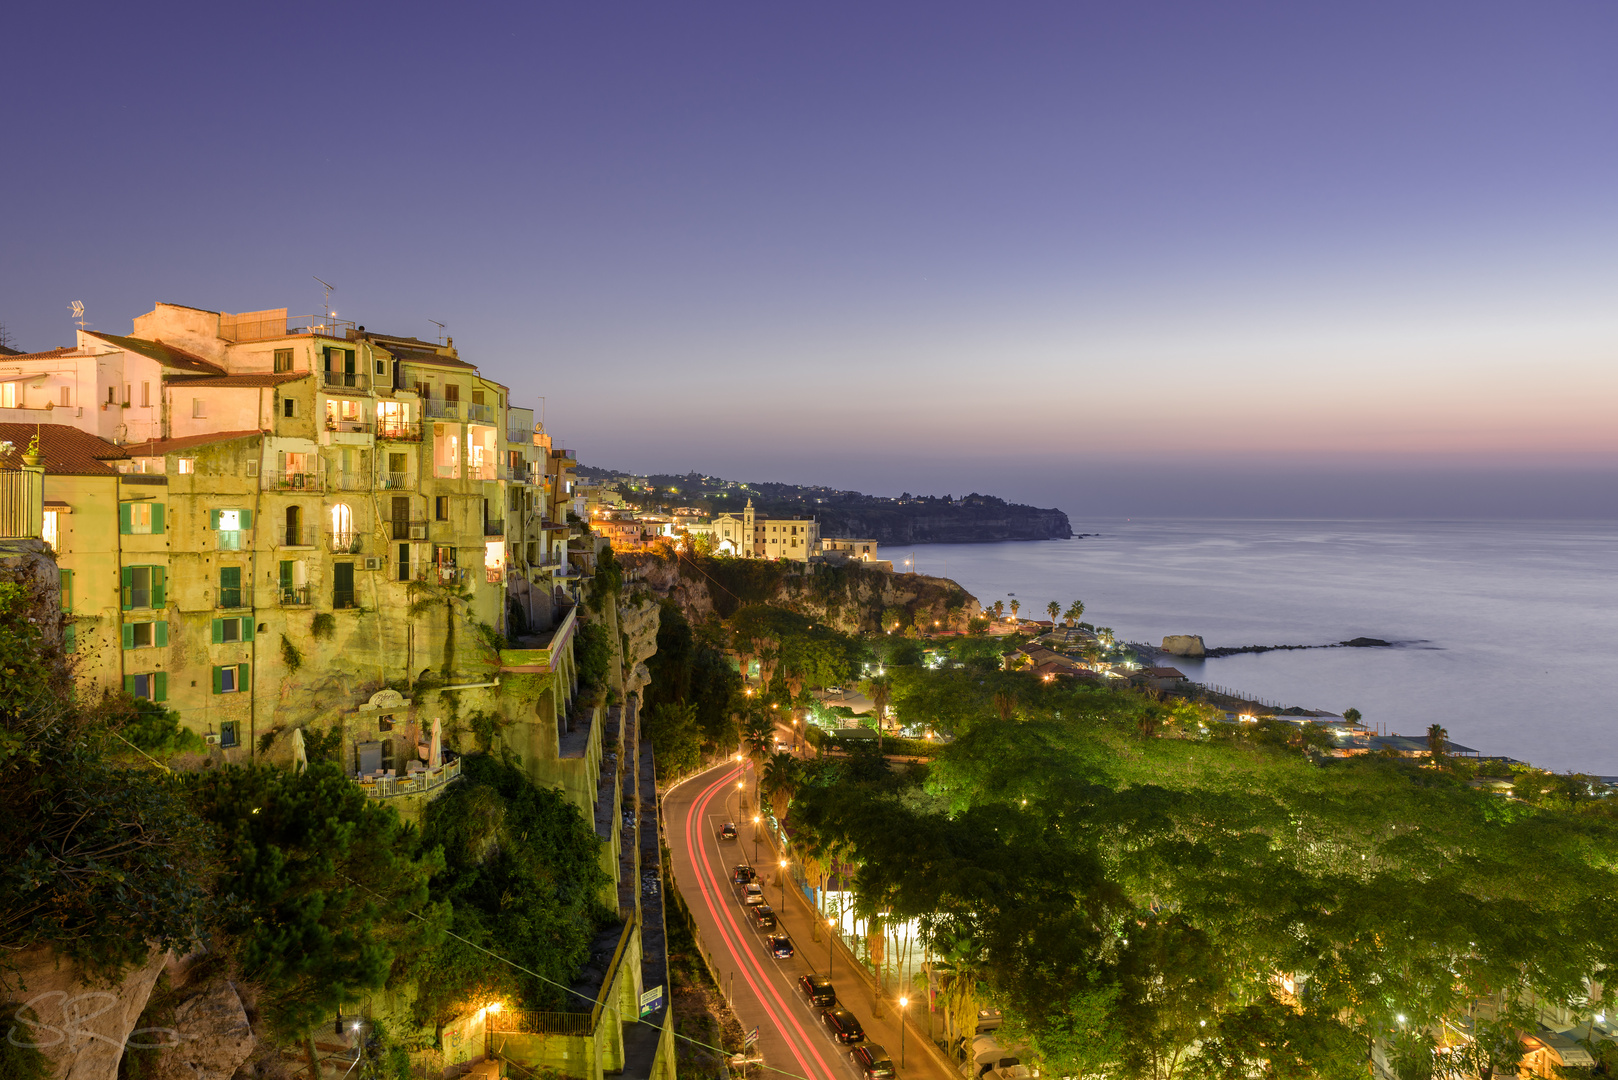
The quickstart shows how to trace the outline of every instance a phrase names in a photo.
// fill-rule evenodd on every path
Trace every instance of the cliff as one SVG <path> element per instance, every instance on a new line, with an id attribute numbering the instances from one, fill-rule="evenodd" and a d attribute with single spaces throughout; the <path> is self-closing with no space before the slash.
<path id="1" fill-rule="evenodd" d="M 1066 513 L 1055 508 L 1045 509 L 984 497 L 981 503 L 960 505 L 927 501 L 884 505 L 815 508 L 823 537 L 871 538 L 884 545 L 1071 539 L 1074 535 Z"/>

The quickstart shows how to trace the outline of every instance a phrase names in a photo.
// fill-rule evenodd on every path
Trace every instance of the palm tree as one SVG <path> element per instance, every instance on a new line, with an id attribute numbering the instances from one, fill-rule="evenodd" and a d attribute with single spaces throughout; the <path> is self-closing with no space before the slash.
<path id="1" fill-rule="evenodd" d="M 799 779 L 799 766 L 797 761 L 789 752 L 776 752 L 767 760 L 761 780 L 763 796 L 770 800 L 772 812 L 778 823 L 784 821 L 790 801 L 796 792 Z"/>
<path id="2" fill-rule="evenodd" d="M 1061 610 L 1060 604 L 1053 599 L 1046 607 L 1054 628 Z"/>
<path id="3" fill-rule="evenodd" d="M 997 620 L 1003 616 L 1004 608 L 1004 601 L 996 600 L 992 608 L 994 615 Z"/>
<path id="4" fill-rule="evenodd" d="M 1433 723 L 1427 730 L 1427 740 L 1430 758 L 1435 764 L 1446 755 L 1448 732 L 1441 724 Z"/>
<path id="5" fill-rule="evenodd" d="M 883 723 L 891 692 L 891 682 L 886 675 L 879 675 L 868 680 L 863 688 L 867 696 L 872 700 L 876 719 L 877 747 L 881 752 Z"/>
<path id="6" fill-rule="evenodd" d="M 1072 624 L 1077 624 L 1082 618 L 1085 608 L 1083 601 L 1079 600 L 1075 600 L 1068 608 L 1065 613 L 1065 618 Z"/>
<path id="7" fill-rule="evenodd" d="M 1016 621 L 1020 607 L 1020 600 L 1013 598 L 1010 602 L 1010 608 L 1013 620 Z"/>

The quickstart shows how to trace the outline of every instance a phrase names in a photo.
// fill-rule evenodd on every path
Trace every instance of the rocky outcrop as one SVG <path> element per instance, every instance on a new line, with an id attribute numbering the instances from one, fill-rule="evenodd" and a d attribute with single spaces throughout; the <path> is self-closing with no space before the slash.
<path id="1" fill-rule="evenodd" d="M 1187 657 L 1202 657 L 1206 655 L 1206 649 L 1201 635 L 1171 635 L 1163 637 L 1160 651 L 1172 655 Z"/>
<path id="2" fill-rule="evenodd" d="M 990 496 L 975 496 L 976 501 L 963 504 L 929 500 L 907 503 L 870 501 L 870 505 L 813 507 L 823 536 L 869 538 L 887 545 L 1069 539 L 1074 535 L 1067 515 L 1058 509 L 1046 509 L 1006 502 Z"/>
<path id="3" fill-rule="evenodd" d="M 222 976 L 215 976 L 194 987 L 186 987 L 186 995 L 174 1008 L 173 1031 L 179 1036 L 176 1044 L 164 1050 L 156 1059 L 152 1080 L 228 1080 L 253 1052 L 256 1043 L 244 1005 L 233 984 Z"/>
<path id="4" fill-rule="evenodd" d="M 648 588 L 625 588 L 618 598 L 617 613 L 618 630 L 622 636 L 623 658 L 625 677 L 624 690 L 626 694 L 639 694 L 650 681 L 650 673 L 644 661 L 657 651 L 657 635 L 660 623 L 660 610 L 654 594 Z"/>
<path id="5" fill-rule="evenodd" d="M 11 976 L 13 1008 L 7 1010 L 8 1020 L 15 1014 L 13 1037 L 34 1043 L 51 1063 L 53 1080 L 116 1080 L 120 1059 L 169 957 L 165 953 L 153 953 L 146 963 L 111 982 L 93 976 L 75 962 L 47 949 L 32 949 L 16 955 L 17 970 Z"/>

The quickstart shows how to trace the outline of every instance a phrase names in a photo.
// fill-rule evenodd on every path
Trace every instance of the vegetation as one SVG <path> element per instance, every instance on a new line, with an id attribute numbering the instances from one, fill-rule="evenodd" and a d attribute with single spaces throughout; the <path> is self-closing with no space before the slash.
<path id="1" fill-rule="evenodd" d="M 613 660 L 613 647 L 610 634 L 606 627 L 596 622 L 581 622 L 578 626 L 574 641 L 575 661 L 581 686 L 587 697 L 594 693 L 603 692 L 607 688 Z"/>

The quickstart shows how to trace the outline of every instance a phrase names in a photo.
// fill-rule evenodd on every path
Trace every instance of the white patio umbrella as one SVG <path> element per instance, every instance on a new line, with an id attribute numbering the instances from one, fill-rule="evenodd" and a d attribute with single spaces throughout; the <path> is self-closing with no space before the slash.
<path id="1" fill-rule="evenodd" d="M 303 733 L 301 728 L 295 728 L 292 734 L 291 741 L 293 761 L 293 769 L 295 773 L 304 771 L 308 765 L 306 746 Z"/>
<path id="2" fill-rule="evenodd" d="M 442 725 L 441 718 L 434 718 L 432 728 L 428 767 L 432 769 L 439 768 L 442 763 Z"/>

